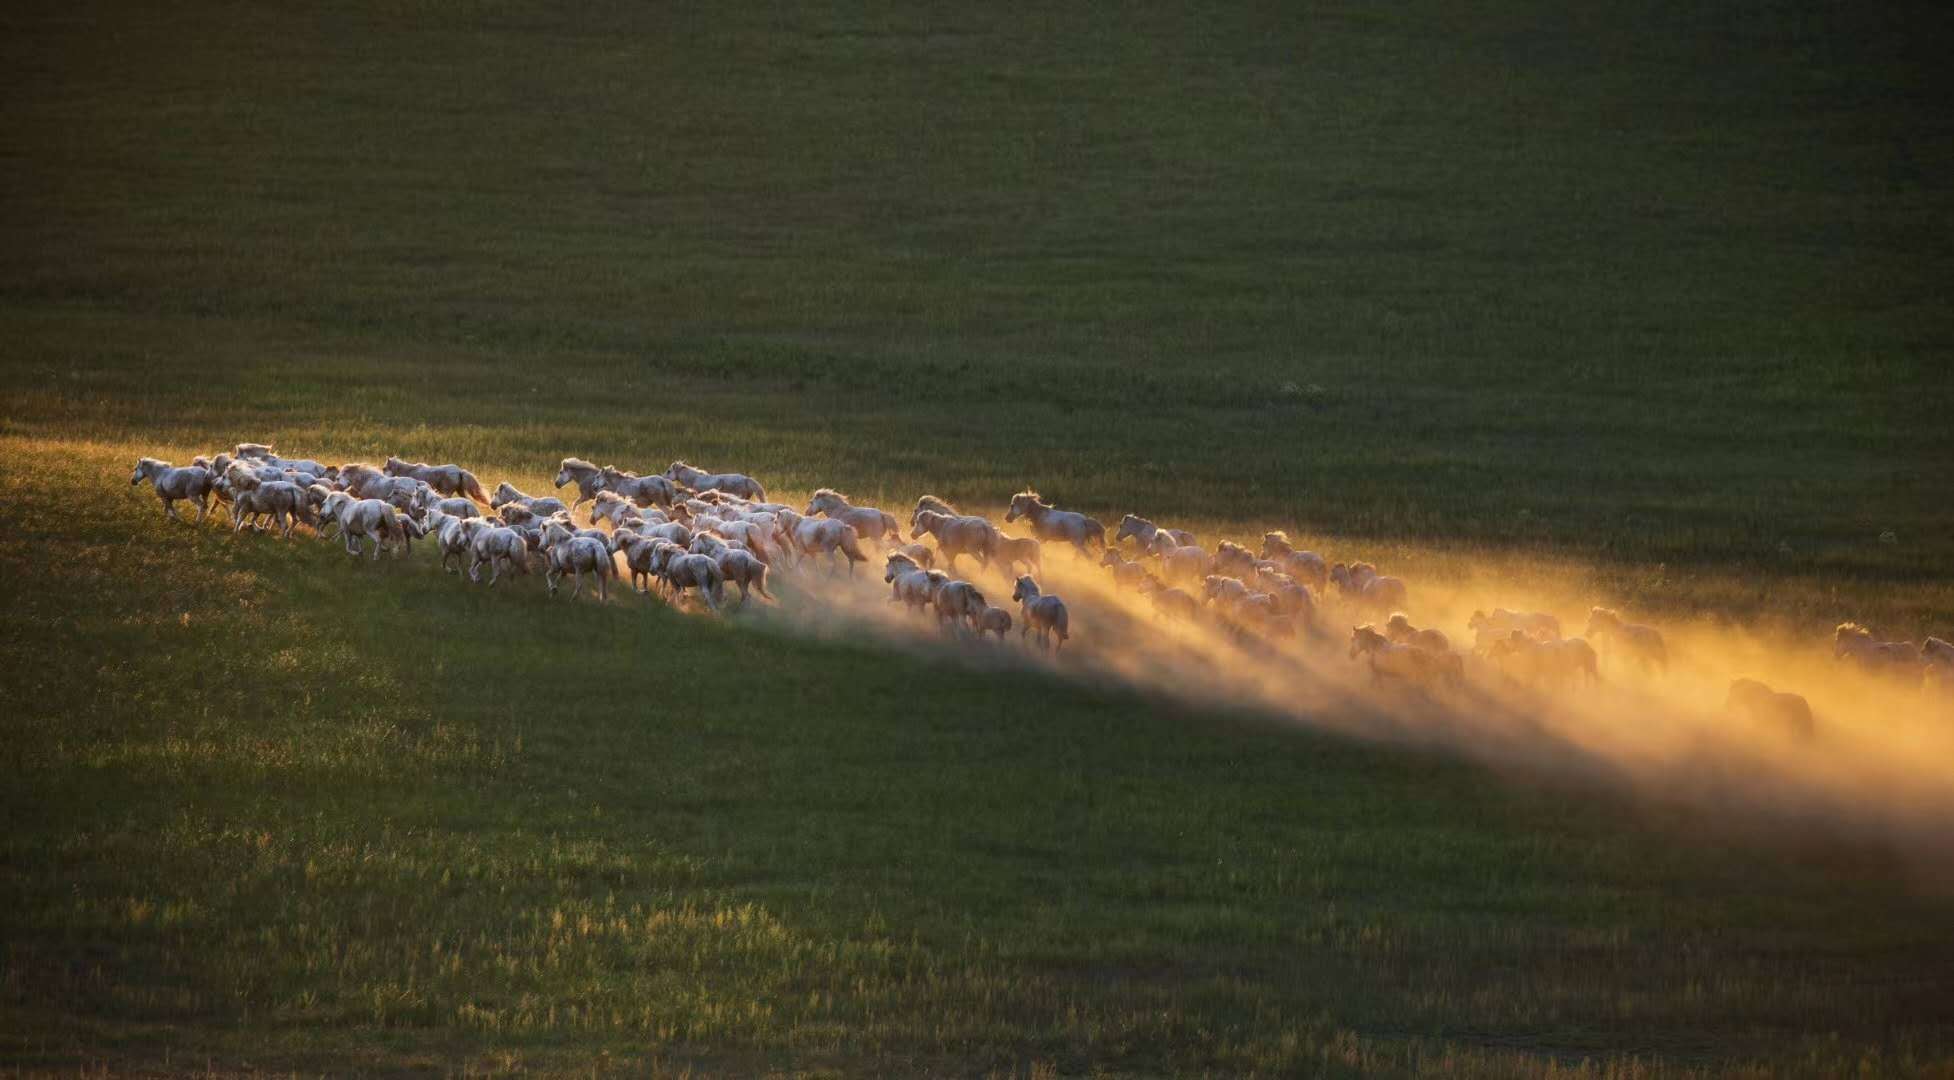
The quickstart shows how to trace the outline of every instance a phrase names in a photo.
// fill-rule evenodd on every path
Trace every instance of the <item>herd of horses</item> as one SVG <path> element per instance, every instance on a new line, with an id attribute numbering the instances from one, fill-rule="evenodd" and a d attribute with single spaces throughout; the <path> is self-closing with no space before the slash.
<path id="1" fill-rule="evenodd" d="M 1056 654 L 1071 636 L 1071 610 L 1039 581 L 1048 544 L 1099 564 L 1115 589 L 1141 596 L 1158 618 L 1209 625 L 1243 646 L 1265 650 L 1295 639 L 1324 636 L 1334 610 L 1351 629 L 1347 657 L 1367 665 L 1373 680 L 1442 693 L 1465 683 L 1465 657 L 1443 630 L 1411 623 L 1408 583 L 1365 562 L 1334 562 L 1295 546 L 1284 532 L 1265 533 L 1259 551 L 1224 539 L 1208 550 L 1194 534 L 1127 514 L 1109 541 L 1105 525 L 1085 514 L 1053 507 L 1031 489 L 1012 495 L 1003 523 L 1023 522 L 1030 536 L 1010 537 L 996 523 L 925 494 L 902 520 L 879 508 L 855 505 L 835 489 L 819 488 L 803 509 L 768 500 L 764 486 L 744 473 L 710 473 L 682 461 L 644 475 L 571 457 L 561 460 L 554 486 L 574 489 L 574 497 L 532 496 L 505 482 L 489 492 L 467 468 L 389 459 L 379 467 L 283 457 L 266 444 L 244 443 L 179 467 L 150 457 L 139 460 L 130 483 L 151 482 L 167 516 L 178 521 L 177 502 L 196 504 L 201 524 L 214 504 L 224 509 L 233 531 L 275 529 L 288 538 L 303 524 L 323 539 L 337 534 L 350 554 L 378 559 L 383 547 L 405 554 L 416 539 L 433 544 L 444 570 L 493 587 L 505 576 L 542 572 L 551 595 L 569 578 L 576 597 L 590 576 L 600 601 L 623 566 L 636 590 L 720 610 L 729 585 L 771 601 L 770 573 L 825 564 L 831 574 L 881 556 L 890 602 L 923 613 L 954 633 L 1003 638 L 1014 628 Z M 1470 653 L 1518 683 L 1541 688 L 1594 684 L 1601 678 L 1600 644 L 1617 664 L 1646 675 L 1662 674 L 1671 660 L 1662 633 L 1606 607 L 1593 607 L 1582 635 L 1565 637 L 1555 614 L 1497 609 L 1472 613 Z M 1866 627 L 1844 622 L 1834 632 L 1834 658 L 1895 682 L 1954 689 L 1954 644 L 1933 636 L 1920 643 L 1878 640 Z M 1725 710 L 1804 737 L 1815 727 L 1805 698 L 1741 677 L 1730 684 Z M 991 603 L 979 583 L 956 576 L 965 558 L 1011 577 L 1017 614 Z M 573 516 L 588 503 L 585 524 Z"/>

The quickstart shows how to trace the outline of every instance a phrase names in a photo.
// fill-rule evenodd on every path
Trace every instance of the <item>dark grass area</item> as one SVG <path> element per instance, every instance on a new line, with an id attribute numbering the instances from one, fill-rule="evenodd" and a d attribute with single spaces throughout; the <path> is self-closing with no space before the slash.
<path id="1" fill-rule="evenodd" d="M 351 566 L 334 550 L 171 529 L 125 487 L 129 457 L 263 438 L 330 457 L 403 453 L 531 479 L 569 452 L 654 469 L 674 457 L 897 502 L 924 490 L 990 504 L 1030 481 L 1069 504 L 1253 533 L 1280 524 L 1425 570 L 1499 556 L 1569 560 L 1642 607 L 1879 620 L 1897 636 L 1947 628 L 1954 334 L 1946 14 L 1933 6 L 1623 4 L 1589 12 L 1515 1 L 1487 6 L 1154 8 L 672 9 L 642 5 L 9 5 L 0 26 L 0 688 L 6 761 L 4 1056 L 23 1066 L 573 1069 L 619 1064 L 713 1071 L 1540 1072 L 1558 1066 L 1902 1072 L 1947 1065 L 1948 925 L 1937 895 L 1844 838 L 1759 836 L 1676 810 L 1115 694 L 643 610 L 466 591 L 422 565 Z"/>

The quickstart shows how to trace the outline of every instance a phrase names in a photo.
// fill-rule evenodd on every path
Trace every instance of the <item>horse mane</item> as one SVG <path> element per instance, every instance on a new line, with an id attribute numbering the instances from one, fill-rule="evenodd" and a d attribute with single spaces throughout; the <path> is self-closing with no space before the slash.
<path id="1" fill-rule="evenodd" d="M 1029 487 L 1013 496 L 1013 500 L 1020 497 L 1029 497 L 1033 502 L 1042 504 L 1042 498 L 1035 489 Z"/>
<path id="2" fill-rule="evenodd" d="M 561 461 L 560 469 L 580 469 L 592 471 L 602 471 L 599 467 L 588 461 L 575 457 L 567 457 Z"/>
<path id="3" fill-rule="evenodd" d="M 1291 543 L 1285 531 L 1279 530 L 1275 530 L 1265 534 L 1265 540 L 1274 540 L 1287 545 Z"/>
<path id="4" fill-rule="evenodd" d="M 833 489 L 825 486 L 814 491 L 811 496 L 811 499 L 819 499 L 825 496 L 831 496 L 846 502 L 848 497 Z"/>
<path id="5" fill-rule="evenodd" d="M 1871 637 L 1871 630 L 1864 625 L 1851 621 L 1847 621 L 1838 625 L 1835 630 L 1835 636 L 1848 635 Z"/>

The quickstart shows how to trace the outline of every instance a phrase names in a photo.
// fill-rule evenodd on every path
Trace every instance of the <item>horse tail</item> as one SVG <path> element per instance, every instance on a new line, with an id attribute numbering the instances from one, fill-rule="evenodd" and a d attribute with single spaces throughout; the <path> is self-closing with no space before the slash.
<path id="1" fill-rule="evenodd" d="M 1089 535 L 1097 541 L 1103 551 L 1108 547 L 1105 526 L 1096 519 L 1087 516 L 1086 521 L 1089 527 Z"/>
<path id="2" fill-rule="evenodd" d="M 489 505 L 489 500 L 479 481 L 472 472 L 464 469 L 460 471 L 460 478 L 465 494 L 474 501 L 484 505 Z"/>
<path id="3" fill-rule="evenodd" d="M 763 502 L 767 499 L 764 487 L 756 480 L 749 477 L 747 485 L 750 493 L 747 497 L 757 501 Z"/>
<path id="4" fill-rule="evenodd" d="M 754 581 L 755 588 L 763 598 L 770 600 L 776 599 L 767 591 L 766 582 L 769 573 L 766 565 L 762 564 L 758 574 Z"/>

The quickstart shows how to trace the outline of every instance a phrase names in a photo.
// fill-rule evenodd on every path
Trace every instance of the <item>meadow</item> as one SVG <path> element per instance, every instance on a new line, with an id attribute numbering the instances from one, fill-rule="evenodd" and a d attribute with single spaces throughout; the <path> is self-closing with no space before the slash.
<path id="1" fill-rule="evenodd" d="M 1652 618 L 1744 617 L 1818 640 L 1845 617 L 1905 638 L 1954 627 L 1950 512 L 1954 142 L 1935 6 L 1441 5 L 1095 9 L 553 6 L 483 3 L 9 5 L 0 26 L 0 760 L 5 766 L 0 1058 L 19 1070 L 934 1073 L 1918 1074 L 1954 1070 L 1954 925 L 1942 882 L 1826 823 L 1771 828 L 1560 776 L 1354 740 L 1097 683 L 975 669 L 944 656 L 641 605 L 550 602 L 534 582 L 487 595 L 414 562 L 353 565 L 337 549 L 172 526 L 127 478 L 141 453 L 179 460 L 249 438 L 320 458 L 452 460 L 536 490 L 566 453 L 652 470 L 679 456 L 801 494 L 822 483 L 894 508 L 926 490 L 993 509 L 1022 484 L 1105 517 L 1131 510 L 1228 536 L 1281 527 L 1413 577 L 1536 572 Z"/>

